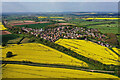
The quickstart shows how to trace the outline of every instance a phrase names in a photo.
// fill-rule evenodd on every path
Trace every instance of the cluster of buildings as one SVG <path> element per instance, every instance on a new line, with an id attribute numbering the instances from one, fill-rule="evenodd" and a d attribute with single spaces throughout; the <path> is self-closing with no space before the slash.
<path id="1" fill-rule="evenodd" d="M 95 42 L 101 45 L 106 47 L 110 47 L 110 45 L 108 44 L 102 43 L 106 41 L 107 37 L 107 36 L 101 33 L 96 29 L 89 29 L 81 27 L 69 26 L 58 26 L 54 28 L 49 28 L 45 30 L 41 29 L 43 28 L 39 29 L 35 29 L 22 27 L 22 30 L 27 33 L 34 35 L 37 37 L 44 38 L 42 39 L 48 40 L 52 42 L 54 42 L 59 39 L 61 38 L 68 39 L 84 39 L 86 40 L 90 38 L 92 40 L 93 38 L 93 42 L 95 40 L 98 42 Z"/>

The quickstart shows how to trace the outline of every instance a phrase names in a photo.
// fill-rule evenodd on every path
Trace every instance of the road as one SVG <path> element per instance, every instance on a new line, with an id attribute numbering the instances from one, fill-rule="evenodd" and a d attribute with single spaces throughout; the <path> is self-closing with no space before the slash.
<path id="1" fill-rule="evenodd" d="M 55 64 L 51 64 L 37 63 L 30 62 L 22 61 L 2 61 L 2 64 L 5 64 L 5 65 L 3 65 L 3 68 L 6 64 L 18 64 L 23 65 L 35 66 L 44 67 L 48 67 L 61 68 L 72 69 L 85 71 L 92 72 L 104 73 L 111 74 L 115 74 L 115 71 L 110 71 L 98 70 L 94 70 L 83 67 L 79 67 L 66 65 Z"/>

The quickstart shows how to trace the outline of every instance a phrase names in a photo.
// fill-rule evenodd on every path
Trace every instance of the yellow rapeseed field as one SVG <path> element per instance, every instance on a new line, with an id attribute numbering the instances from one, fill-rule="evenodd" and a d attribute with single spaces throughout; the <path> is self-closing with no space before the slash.
<path id="1" fill-rule="evenodd" d="M 3 26 L 5 25 L 2 25 L 1 21 L 0 23 L 0 30 L 5 30 L 7 29 Z"/>
<path id="2" fill-rule="evenodd" d="M 49 17 L 52 18 L 65 18 L 63 17 Z"/>
<path id="3" fill-rule="evenodd" d="M 112 48 L 116 53 L 120 54 L 120 51 L 119 53 L 120 49 L 113 47 L 115 48 Z"/>
<path id="4" fill-rule="evenodd" d="M 5 78 L 98 78 L 98 79 L 96 80 L 102 80 L 100 79 L 99 78 L 106 78 L 107 79 L 101 79 L 104 80 L 110 80 L 108 79 L 107 78 L 119 78 L 117 77 L 112 75 L 99 73 L 89 72 L 78 70 L 69 69 L 61 68 L 44 67 L 32 66 L 22 65 L 14 64 L 9 64 L 5 65 L 2 69 L 2 77 Z M 90 79 L 92 80 L 94 79 Z"/>
<path id="5" fill-rule="evenodd" d="M 16 44 L 7 45 L 9 46 L 3 49 L 2 50 L 2 54 L 3 60 L 18 61 L 29 61 L 39 63 L 54 64 L 69 65 L 79 66 L 88 67 L 88 65 L 84 62 L 70 56 L 56 50 L 41 44 L 37 43 L 25 43 L 23 44 L 18 45 Z M 6 58 L 6 54 L 9 50 L 10 51 L 15 55 L 17 55 L 10 58 Z"/>
<path id="6" fill-rule="evenodd" d="M 92 42 L 83 40 L 71 39 L 59 39 L 59 40 L 54 43 L 56 43 L 72 50 L 79 54 L 92 59 L 99 61 L 104 64 L 110 65 L 111 64 L 115 65 L 119 65 L 118 60 L 118 55 L 108 48 L 97 44 Z"/>
<path id="7" fill-rule="evenodd" d="M 47 18 L 49 17 L 41 16 L 39 17 L 37 18 Z"/>
<path id="8" fill-rule="evenodd" d="M 120 18 L 82 18 L 86 20 L 93 19 L 100 19 L 98 20 L 103 19 L 114 20 L 120 19 Z"/>

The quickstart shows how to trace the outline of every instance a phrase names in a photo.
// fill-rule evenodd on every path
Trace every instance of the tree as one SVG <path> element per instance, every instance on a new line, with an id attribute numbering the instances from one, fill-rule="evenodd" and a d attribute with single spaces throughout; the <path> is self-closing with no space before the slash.
<path id="1" fill-rule="evenodd" d="M 6 57 L 8 58 L 13 56 L 12 52 L 8 51 L 10 52 L 7 52 Z"/>

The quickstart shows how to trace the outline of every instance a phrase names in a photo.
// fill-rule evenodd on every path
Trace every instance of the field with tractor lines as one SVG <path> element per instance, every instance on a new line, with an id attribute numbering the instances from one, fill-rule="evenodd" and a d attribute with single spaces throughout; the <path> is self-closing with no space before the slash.
<path id="1" fill-rule="evenodd" d="M 111 65 L 111 64 L 114 65 L 119 65 L 118 55 L 108 48 L 97 44 L 92 42 L 83 40 L 71 39 L 58 39 L 60 40 L 56 41 L 56 43 L 67 48 L 72 50 L 77 53 L 88 58 L 90 58 L 94 60 L 96 60 L 104 64 Z"/>

